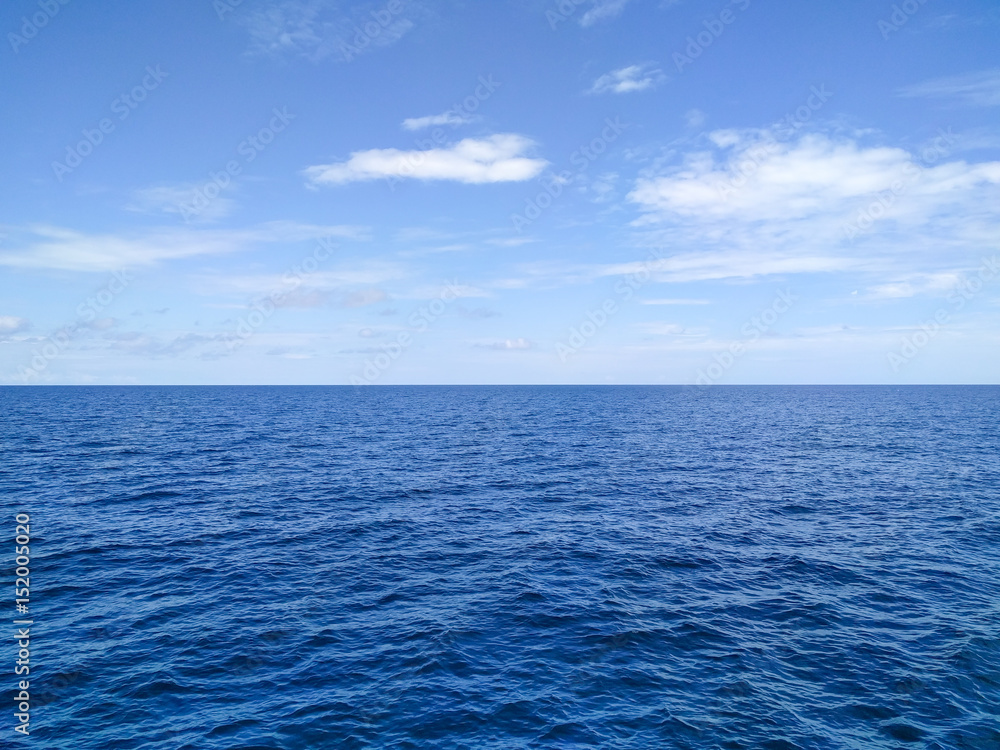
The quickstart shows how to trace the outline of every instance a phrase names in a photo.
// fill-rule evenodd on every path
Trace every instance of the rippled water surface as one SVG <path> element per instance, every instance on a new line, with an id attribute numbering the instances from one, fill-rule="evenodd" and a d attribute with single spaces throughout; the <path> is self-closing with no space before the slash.
<path id="1" fill-rule="evenodd" d="M 32 734 L 26 741 L 14 733 L 11 706 L 3 711 L 3 747 L 56 750 L 339 748 L 1000 748 L 1000 387 L 729 387 L 41 388 L 0 388 L 0 485 L 9 541 L 17 511 L 31 514 Z M 7 612 L 14 613 L 12 542 L 3 558 Z M 17 655 L 8 634 L 0 660 L 9 665 Z M 12 695 L 15 677 L 5 668 L 3 695 Z"/>

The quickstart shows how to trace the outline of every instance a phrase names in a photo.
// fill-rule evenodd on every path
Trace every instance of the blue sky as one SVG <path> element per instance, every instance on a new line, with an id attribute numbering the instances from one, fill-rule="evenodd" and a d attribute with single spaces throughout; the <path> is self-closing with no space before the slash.
<path id="1" fill-rule="evenodd" d="M 144 3 L 10 0 L 0 12 L 3 107 L 0 176 L 0 384 L 271 383 L 996 383 L 1000 357 L 1000 4 L 980 0 L 828 3 L 664 0 L 398 0 L 360 4 L 318 0 L 153 0 Z"/>

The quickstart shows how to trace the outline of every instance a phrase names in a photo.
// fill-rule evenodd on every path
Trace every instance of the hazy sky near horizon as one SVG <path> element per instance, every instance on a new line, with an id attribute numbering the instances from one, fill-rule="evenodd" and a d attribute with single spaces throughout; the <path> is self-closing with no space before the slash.
<path id="1" fill-rule="evenodd" d="M 392 0 L 358 4 L 325 0 L 151 0 L 146 3 L 12 0 L 0 8 L 2 104 L 0 171 L 0 384 L 303 383 L 997 383 L 1000 350 L 1000 4 L 983 0 L 812 3 L 752 0 Z"/>

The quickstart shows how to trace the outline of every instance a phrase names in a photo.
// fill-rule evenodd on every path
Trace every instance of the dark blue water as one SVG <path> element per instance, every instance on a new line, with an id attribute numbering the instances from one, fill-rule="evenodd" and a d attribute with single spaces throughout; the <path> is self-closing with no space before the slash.
<path id="1" fill-rule="evenodd" d="M 12 540 L 17 511 L 31 515 L 31 736 L 15 735 L 11 700 L 2 713 L 2 747 L 68 750 L 287 748 L 1000 748 L 1000 387 L 569 387 L 229 388 L 0 388 L 0 474 L 5 538 Z M 13 542 L 3 552 L 4 609 L 14 620 Z M 10 666 L 17 654 L 8 622 L 0 660 Z M 3 696 L 13 696 L 15 676 L 4 666 Z"/>

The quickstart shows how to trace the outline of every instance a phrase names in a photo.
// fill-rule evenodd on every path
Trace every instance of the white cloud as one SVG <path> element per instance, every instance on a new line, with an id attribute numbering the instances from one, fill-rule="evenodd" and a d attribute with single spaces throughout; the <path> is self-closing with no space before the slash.
<path id="1" fill-rule="evenodd" d="M 416 118 L 408 118 L 404 120 L 402 124 L 403 128 L 413 131 L 433 126 L 447 125 L 455 127 L 472 122 L 472 117 L 468 115 L 463 115 L 450 111 L 448 111 L 440 114 Z"/>
<path id="2" fill-rule="evenodd" d="M 915 154 L 900 148 L 865 144 L 855 139 L 811 133 L 789 142 L 779 141 L 768 131 L 715 131 L 705 139 L 712 145 L 683 151 L 673 167 L 656 167 L 638 180 L 629 198 L 643 213 L 634 223 L 644 244 L 670 249 L 669 259 L 607 267 L 599 272 L 608 275 L 650 272 L 655 282 L 739 279 L 824 273 L 855 273 L 866 279 L 864 299 L 898 299 L 922 294 L 941 295 L 954 280 L 954 271 L 994 252 L 1000 231 L 1000 162 L 949 161 L 945 150 L 917 149 Z"/>
<path id="3" fill-rule="evenodd" d="M 870 224 L 873 228 L 861 240 L 886 242 L 906 230 L 903 242 L 979 242 L 1000 227 L 1000 223 L 990 209 L 1000 198 L 1000 162 L 970 164 L 963 161 L 942 162 L 943 152 L 937 151 L 936 166 L 926 164 L 902 148 L 866 147 L 851 139 L 836 140 L 821 134 L 808 134 L 793 142 L 778 142 L 767 132 L 716 131 L 708 136 L 718 149 L 688 153 L 682 164 L 660 175 L 641 177 L 629 197 L 646 214 L 643 222 L 667 225 L 701 243 L 731 245 L 740 238 L 774 248 L 830 247 L 845 244 L 845 225 L 882 200 Z M 928 233 L 939 230 L 935 238 Z"/>
<path id="4" fill-rule="evenodd" d="M 985 107 L 1000 106 L 1000 67 L 956 76 L 937 78 L 918 84 L 899 89 L 898 94 L 904 97 L 922 97 L 952 99 L 968 105 Z"/>
<path id="5" fill-rule="evenodd" d="M 529 138 L 515 134 L 498 134 L 482 139 L 465 139 L 449 147 L 427 150 L 404 151 L 396 149 L 375 149 L 353 153 L 347 162 L 312 166 L 303 171 L 307 179 L 314 184 L 338 184 L 383 178 L 412 178 L 426 180 L 449 180 L 474 184 L 528 180 L 537 176 L 549 162 L 542 159 L 528 158 L 525 154 L 535 145 Z"/>
<path id="6" fill-rule="evenodd" d="M 37 225 L 16 231 L 15 249 L 0 253 L 0 265 L 27 268 L 45 268 L 78 271 L 108 271 L 154 265 L 160 262 L 204 255 L 234 253 L 259 244 L 296 242 L 333 236 L 357 238 L 363 233 L 359 227 L 309 225 L 283 221 L 272 222 L 241 230 L 194 229 L 178 227 L 156 228 L 140 232 L 116 234 L 90 234 L 60 227 Z"/>
<path id="7" fill-rule="evenodd" d="M 621 94 L 642 91 L 653 87 L 666 80 L 661 71 L 652 68 L 651 64 L 637 64 L 621 68 L 601 76 L 595 80 L 589 92 L 594 94 L 611 93 Z"/>
<path id="8" fill-rule="evenodd" d="M 27 319 L 15 316 L 0 316 L 0 339 L 30 328 L 30 323 Z"/>
<path id="9" fill-rule="evenodd" d="M 584 13 L 579 22 L 581 26 L 586 27 L 590 26 L 600 21 L 609 20 L 618 16 L 624 9 L 629 0 L 595 0 L 593 7 Z"/>
<path id="10" fill-rule="evenodd" d="M 913 161 L 904 150 L 887 148 L 863 149 L 851 142 L 835 142 L 822 136 L 809 135 L 794 143 L 780 143 L 766 138 L 746 139 L 737 131 L 716 131 L 709 136 L 721 150 L 730 152 L 724 161 L 716 161 L 713 154 L 703 152 L 689 155 L 684 166 L 665 176 L 640 179 L 630 197 L 645 210 L 666 217 L 740 218 L 748 220 L 807 217 L 824 211 L 848 198 L 860 198 L 889 187 Z"/>

